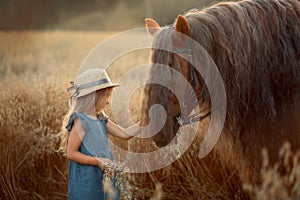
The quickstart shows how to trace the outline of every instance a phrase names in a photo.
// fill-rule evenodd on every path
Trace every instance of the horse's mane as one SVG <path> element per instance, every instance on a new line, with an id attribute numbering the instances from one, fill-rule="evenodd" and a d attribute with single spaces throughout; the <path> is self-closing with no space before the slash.
<path id="1" fill-rule="evenodd" d="M 282 109 L 285 109 L 296 100 L 299 101 L 300 75 L 300 6 L 299 1 L 289 0 L 263 0 L 259 1 L 249 1 L 222 3 L 208 9 L 200 11 L 190 11 L 186 15 L 191 28 L 191 37 L 198 41 L 208 52 L 212 57 L 219 69 L 225 84 L 228 106 L 229 124 L 234 125 L 246 126 L 251 121 L 258 125 L 267 121 L 275 119 Z"/>
<path id="2" fill-rule="evenodd" d="M 191 32 L 190 36 L 206 49 L 216 64 L 219 70 L 225 84 L 227 99 L 227 114 L 226 127 L 231 130 L 238 131 L 243 127 L 251 126 L 258 127 L 264 124 L 278 119 L 278 115 L 283 112 L 288 111 L 295 103 L 299 103 L 300 87 L 300 3 L 296 0 L 246 0 L 239 2 L 230 2 L 220 3 L 212 7 L 201 10 L 194 10 L 188 11 L 185 15 L 189 23 Z M 152 56 L 152 62 L 156 62 L 167 64 L 171 61 L 170 54 L 157 49 Z M 150 110 L 148 105 L 165 94 L 157 93 L 149 100 L 150 92 L 150 85 L 145 88 L 146 98 L 144 102 L 144 111 Z M 163 31 L 156 38 L 155 43 L 161 42 L 167 38 Z M 154 73 L 154 68 L 150 73 L 150 79 L 164 77 L 154 77 L 160 73 Z M 209 94 L 205 86 L 204 88 L 203 94 Z"/>

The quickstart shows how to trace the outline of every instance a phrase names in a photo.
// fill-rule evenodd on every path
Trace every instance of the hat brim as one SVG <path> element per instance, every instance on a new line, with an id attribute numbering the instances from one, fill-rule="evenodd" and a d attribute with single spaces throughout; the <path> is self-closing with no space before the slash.
<path id="1" fill-rule="evenodd" d="M 120 85 L 119 84 L 111 83 L 103 83 L 105 84 L 98 85 L 94 87 L 84 89 L 80 90 L 78 95 L 77 98 L 80 97 L 84 96 L 91 93 L 99 90 L 108 88 L 112 87 L 116 87 Z"/>

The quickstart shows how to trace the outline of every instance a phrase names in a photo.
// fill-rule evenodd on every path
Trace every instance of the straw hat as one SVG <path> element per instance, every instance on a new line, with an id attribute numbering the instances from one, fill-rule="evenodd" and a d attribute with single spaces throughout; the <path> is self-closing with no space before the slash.
<path id="1" fill-rule="evenodd" d="M 75 90 L 71 97 L 75 97 L 77 98 L 88 94 L 98 90 L 103 89 L 110 87 L 118 86 L 118 84 L 112 83 L 107 73 L 104 69 L 89 69 L 78 76 L 76 81 L 75 83 L 71 82 L 72 86 L 66 89 L 67 92 L 74 90 Z"/>

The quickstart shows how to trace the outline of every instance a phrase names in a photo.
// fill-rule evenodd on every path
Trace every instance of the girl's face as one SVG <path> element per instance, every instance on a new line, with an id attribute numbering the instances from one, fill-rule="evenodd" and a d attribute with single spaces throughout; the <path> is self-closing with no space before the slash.
<path id="1" fill-rule="evenodd" d="M 102 112 L 104 110 L 105 106 L 109 104 L 109 97 L 111 96 L 112 90 L 114 88 L 105 88 L 107 89 L 100 90 L 96 92 L 96 98 L 95 105 L 96 113 Z"/>

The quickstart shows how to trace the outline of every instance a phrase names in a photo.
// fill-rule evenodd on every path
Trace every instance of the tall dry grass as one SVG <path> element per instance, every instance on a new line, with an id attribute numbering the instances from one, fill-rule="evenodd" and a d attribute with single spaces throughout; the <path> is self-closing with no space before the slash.
<path id="1" fill-rule="evenodd" d="M 0 168 L 0 198 L 5 199 L 61 199 L 66 196 L 66 192 L 67 186 L 66 182 L 67 178 L 66 173 L 66 159 L 54 151 L 59 141 L 57 134 L 59 131 L 61 120 L 66 110 L 65 105 L 58 97 L 63 95 L 54 84 L 44 82 L 41 84 L 37 82 L 34 84 L 27 83 L 18 77 L 12 75 L 1 80 L 2 83 L 0 111 L 0 117 L 1 137 L 0 144 L 2 164 Z"/>
<path id="2" fill-rule="evenodd" d="M 289 142 L 285 142 L 282 147 L 278 152 L 280 160 L 272 166 L 269 162 L 268 153 L 266 149 L 262 150 L 263 165 L 261 169 L 261 181 L 258 185 L 253 185 L 249 183 L 244 183 L 240 181 L 237 173 L 233 173 L 228 171 L 225 165 L 214 151 L 202 160 L 197 158 L 199 147 L 198 141 L 202 139 L 196 138 L 196 140 L 185 154 L 178 160 L 171 165 L 163 169 L 149 173 L 135 175 L 133 176 L 135 188 L 134 195 L 141 199 L 170 199 L 174 200 L 189 199 L 205 200 L 206 199 L 239 199 L 243 200 L 247 199 L 256 200 L 300 200 L 300 150 L 296 151 L 291 150 Z M 139 144 L 144 144 L 143 149 L 151 148 L 151 143 L 146 144 L 140 141 Z"/>
<path id="3" fill-rule="evenodd" d="M 62 119 L 68 108 L 67 103 L 68 94 L 63 91 L 68 86 L 68 82 L 76 76 L 79 64 L 93 47 L 113 33 L 81 32 L 0 32 L 0 86 L 0 157 L 2 161 L 0 168 L 0 199 L 67 199 L 67 159 L 56 151 L 60 139 L 58 135 Z M 299 152 L 293 152 L 286 143 L 280 153 L 282 160 L 274 166 L 268 165 L 266 153 L 263 154 L 265 161 L 261 173 L 262 183 L 255 186 L 241 183 L 236 173 L 229 172 L 214 151 L 202 160 L 197 157 L 202 138 L 199 134 L 189 149 L 181 158 L 169 166 L 155 172 L 133 175 L 133 196 L 137 199 L 264 199 L 299 199 L 300 187 L 300 173 Z M 148 53 L 140 52 L 127 55 L 114 62 L 109 70 L 115 80 L 132 67 L 148 62 Z M 135 139 L 127 143 L 112 137 L 114 143 L 125 149 L 129 147 L 131 151 L 150 151 L 154 149 L 152 141 Z M 133 95 L 130 104 L 130 112 L 134 120 L 138 120 L 139 110 L 141 103 L 141 89 Z M 122 116 L 121 126 L 126 126 L 128 116 L 123 116 L 120 105 L 114 105 L 118 115 Z M 111 109 L 106 109 L 112 119 Z M 203 125 L 198 131 L 207 129 Z M 122 65 L 122 70 L 116 70 Z"/>
<path id="4" fill-rule="evenodd" d="M 259 186 L 255 186 L 247 184 L 244 184 L 244 189 L 250 193 L 254 199 L 261 199 L 265 200 L 272 199 L 296 200 L 300 199 L 300 150 L 294 151 L 291 149 L 291 145 L 286 141 L 282 146 L 278 153 L 279 157 L 279 161 L 272 166 L 269 162 L 269 157 L 267 149 L 262 149 L 263 165 L 261 171 L 261 176 L 262 182 Z"/>
<path id="5" fill-rule="evenodd" d="M 189 149 L 177 160 L 169 166 L 159 170 L 149 173 L 133 175 L 135 189 L 134 194 L 142 199 L 170 199 L 174 200 L 185 199 L 248 199 L 249 195 L 243 190 L 242 185 L 238 178 L 237 173 L 233 173 L 229 172 L 225 164 L 221 160 L 216 152 L 213 151 L 203 159 L 199 159 L 198 154 L 199 156 L 200 144 L 204 137 L 200 135 L 207 130 L 207 126 L 203 124 L 199 127 L 200 134 L 197 135 Z M 136 139 L 130 146 L 134 151 L 143 152 L 147 152 L 155 150 L 155 148 L 150 140 L 144 140 Z M 157 158 L 157 162 L 159 162 L 161 158 Z M 187 132 L 181 134 L 189 134 Z"/>

